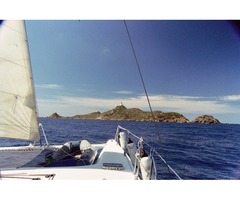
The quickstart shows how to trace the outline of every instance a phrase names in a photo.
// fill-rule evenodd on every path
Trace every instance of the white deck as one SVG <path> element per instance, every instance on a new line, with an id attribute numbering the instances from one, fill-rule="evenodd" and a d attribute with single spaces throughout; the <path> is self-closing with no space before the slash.
<path id="1" fill-rule="evenodd" d="M 119 146 L 115 140 L 109 140 L 101 152 L 98 159 L 96 163 L 92 165 L 81 166 L 61 167 L 35 167 L 23 168 L 15 169 L 17 168 L 11 169 L 1 170 L 1 176 L 0 174 L 1 179 L 6 180 L 10 180 L 14 179 L 15 180 L 36 179 L 47 180 L 45 179 L 64 180 L 124 180 L 135 180 L 136 176 L 133 173 L 133 168 L 130 161 L 128 156 L 124 155 L 123 149 Z M 114 164 L 118 165 L 119 164 L 123 166 L 123 169 L 104 169 L 103 166 L 104 162 L 106 164 Z"/>

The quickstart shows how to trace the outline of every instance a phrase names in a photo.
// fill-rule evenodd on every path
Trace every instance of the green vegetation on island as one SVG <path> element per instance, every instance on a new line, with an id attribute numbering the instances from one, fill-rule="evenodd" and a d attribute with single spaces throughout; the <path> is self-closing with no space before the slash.
<path id="1" fill-rule="evenodd" d="M 176 112 L 171 112 L 153 111 L 153 117 L 151 113 L 152 112 L 142 111 L 141 109 L 135 108 L 127 108 L 123 105 L 120 105 L 113 109 L 105 112 L 99 112 L 99 111 L 87 114 L 81 115 L 76 115 L 69 117 L 61 116 L 57 113 L 53 113 L 49 118 L 69 118 L 78 119 L 82 119 L 109 120 L 118 120 L 137 121 L 146 121 L 167 122 L 186 123 L 190 123 L 190 121 L 185 117 L 183 115 Z M 192 121 L 191 122 L 193 123 L 216 124 L 220 123 L 219 120 L 215 119 L 213 116 L 209 115 L 204 115 L 198 117 Z"/>

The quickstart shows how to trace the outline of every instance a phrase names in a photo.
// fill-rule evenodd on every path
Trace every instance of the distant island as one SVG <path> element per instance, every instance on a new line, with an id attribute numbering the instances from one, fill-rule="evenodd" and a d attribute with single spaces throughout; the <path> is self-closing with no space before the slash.
<path id="1" fill-rule="evenodd" d="M 116 120 L 137 121 L 144 121 L 149 122 L 153 121 L 160 122 L 166 122 L 185 123 L 192 123 L 213 124 L 217 124 L 221 123 L 217 119 L 210 115 L 205 115 L 197 117 L 197 118 L 190 122 L 188 119 L 181 114 L 175 112 L 171 112 L 153 111 L 153 117 L 151 113 L 151 112 L 142 111 L 141 109 L 135 108 L 127 108 L 123 105 L 120 105 L 113 109 L 105 112 L 99 112 L 99 111 L 87 114 L 81 115 L 77 115 L 69 117 L 59 115 L 58 113 L 54 113 L 48 118 L 68 118 L 77 119 L 81 119 L 108 120 Z M 154 120 L 153 118 L 154 115 Z"/>
<path id="2" fill-rule="evenodd" d="M 193 120 L 192 123 L 196 123 L 207 124 L 220 124 L 220 121 L 212 116 L 210 115 L 204 115 L 200 116 Z"/>

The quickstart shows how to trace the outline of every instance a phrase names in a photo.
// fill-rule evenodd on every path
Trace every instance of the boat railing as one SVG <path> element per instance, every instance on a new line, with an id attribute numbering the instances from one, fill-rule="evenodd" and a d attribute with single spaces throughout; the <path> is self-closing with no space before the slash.
<path id="1" fill-rule="evenodd" d="M 173 174 L 176 178 L 177 179 L 182 180 L 182 179 L 177 173 L 157 151 L 148 143 L 143 140 L 143 138 L 136 135 L 127 129 L 120 126 L 118 126 L 117 129 L 115 139 L 118 140 L 118 135 L 121 131 L 125 131 L 126 132 L 131 136 L 135 138 L 138 142 L 138 150 L 142 148 L 143 148 L 143 144 L 147 146 L 149 148 L 150 154 L 149 156 L 152 160 L 152 165 L 150 174 L 154 175 L 155 175 L 156 177 L 157 173 L 156 165 L 154 157 L 156 156 L 165 164 L 168 169 L 169 172 Z M 136 172 L 138 175 L 139 171 L 139 168 L 137 162 L 141 159 L 139 155 L 136 155 L 136 157 L 138 161 L 135 161 L 135 166 Z"/>

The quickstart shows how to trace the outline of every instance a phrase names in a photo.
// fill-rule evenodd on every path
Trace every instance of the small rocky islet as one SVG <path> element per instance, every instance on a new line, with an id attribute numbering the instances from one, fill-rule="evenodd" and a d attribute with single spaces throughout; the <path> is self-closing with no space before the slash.
<path id="1" fill-rule="evenodd" d="M 143 111 L 141 109 L 135 108 L 127 108 L 123 105 L 119 105 L 113 109 L 105 112 L 99 112 L 99 111 L 87 114 L 81 115 L 67 116 L 62 116 L 57 113 L 56 112 L 49 116 L 49 118 L 66 118 L 79 119 L 100 120 L 116 120 L 137 121 L 144 121 L 149 122 L 153 121 L 160 122 L 167 122 L 184 123 L 188 123 L 209 124 L 220 124 L 219 120 L 210 115 L 202 115 L 191 121 L 190 121 L 185 117 L 183 115 L 176 112 L 171 112 L 153 111 L 154 119 L 154 120 L 151 112 Z"/>

